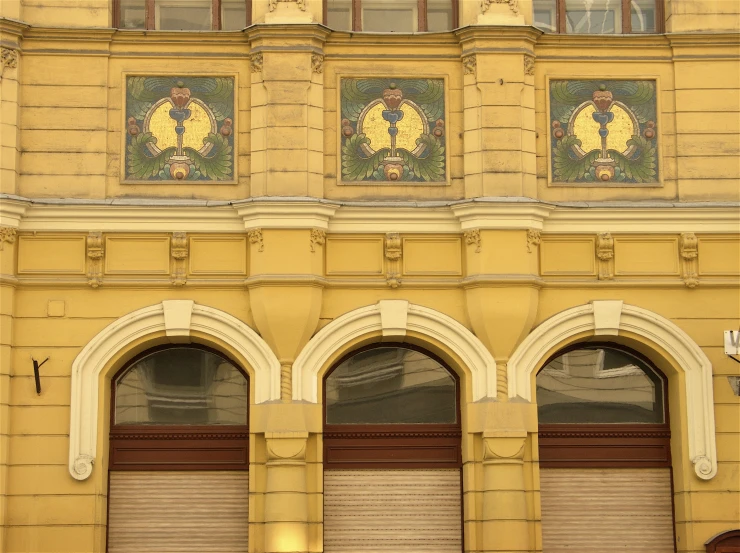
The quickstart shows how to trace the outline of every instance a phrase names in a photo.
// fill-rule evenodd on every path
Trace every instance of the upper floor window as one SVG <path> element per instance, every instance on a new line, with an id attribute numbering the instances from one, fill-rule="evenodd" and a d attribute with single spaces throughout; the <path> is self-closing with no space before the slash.
<path id="1" fill-rule="evenodd" d="M 534 25 L 547 32 L 575 34 L 611 34 L 654 33 L 662 31 L 662 0 L 534 0 Z"/>
<path id="2" fill-rule="evenodd" d="M 126 29 L 208 31 L 210 30 L 240 30 L 251 23 L 251 0 L 114 0 L 114 15 L 117 19 L 114 23 L 116 27 Z"/>
<path id="3" fill-rule="evenodd" d="M 324 0 L 324 21 L 328 27 L 338 30 L 377 32 L 401 32 L 446 31 L 457 27 L 458 0 Z"/>

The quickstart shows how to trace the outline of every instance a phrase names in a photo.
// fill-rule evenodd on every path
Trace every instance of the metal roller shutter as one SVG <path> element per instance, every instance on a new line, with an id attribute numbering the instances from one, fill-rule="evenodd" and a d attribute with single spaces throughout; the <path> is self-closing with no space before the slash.
<path id="1" fill-rule="evenodd" d="M 542 468 L 541 474 L 542 536 L 544 553 L 571 553 L 581 551 L 596 553 L 674 553 L 674 540 L 670 469 L 562 469 Z"/>
<path id="2" fill-rule="evenodd" d="M 324 552 L 329 553 L 385 552 L 423 552 L 427 553 L 448 552 L 460 553 L 462 549 L 461 492 L 461 477 L 459 469 L 414 469 L 386 470 L 325 470 L 324 475 Z"/>
<path id="3" fill-rule="evenodd" d="M 173 472 L 159 471 L 110 471 L 108 534 L 108 552 L 113 553 L 133 553 L 156 552 L 178 553 L 191 552 L 248 552 L 248 504 L 249 496 L 248 471 L 210 471 L 206 472 L 186 471 Z"/>

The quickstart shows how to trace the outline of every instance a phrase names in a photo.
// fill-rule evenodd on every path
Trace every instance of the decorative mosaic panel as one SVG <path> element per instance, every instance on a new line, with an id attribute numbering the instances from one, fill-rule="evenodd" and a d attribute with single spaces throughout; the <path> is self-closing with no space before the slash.
<path id="1" fill-rule="evenodd" d="M 550 80 L 550 91 L 551 170 L 553 183 L 596 184 L 654 184 L 659 182 L 658 136 L 657 129 L 656 82 L 651 80 L 635 81 L 611 80 Z"/>
<path id="2" fill-rule="evenodd" d="M 365 79 L 341 79 L 341 168 L 342 180 L 346 182 L 391 183 L 444 183 L 446 179 L 445 104 L 443 79 L 388 79 L 369 78 Z"/>
<path id="3" fill-rule="evenodd" d="M 138 181 L 213 182 L 234 180 L 234 80 L 230 77 L 151 77 L 131 76 L 126 79 L 126 130 L 125 181 Z"/>

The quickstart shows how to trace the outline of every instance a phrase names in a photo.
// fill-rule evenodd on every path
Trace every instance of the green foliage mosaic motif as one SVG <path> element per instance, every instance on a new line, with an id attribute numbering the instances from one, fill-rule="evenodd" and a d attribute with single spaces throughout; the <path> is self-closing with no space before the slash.
<path id="1" fill-rule="evenodd" d="M 443 79 L 390 79 L 341 79 L 341 179 L 346 182 L 425 183 L 442 183 L 446 182 L 445 104 Z"/>
<path id="2" fill-rule="evenodd" d="M 656 82 L 651 80 L 637 81 L 607 80 L 551 80 L 550 85 L 550 129 L 552 182 L 557 183 L 590 184 L 654 184 L 659 182 L 658 138 L 657 127 Z"/>
<path id="3" fill-rule="evenodd" d="M 229 77 L 153 77 L 131 76 L 126 79 L 126 130 L 125 181 L 151 181 L 204 182 L 233 181 L 235 174 L 234 147 L 234 79 Z"/>

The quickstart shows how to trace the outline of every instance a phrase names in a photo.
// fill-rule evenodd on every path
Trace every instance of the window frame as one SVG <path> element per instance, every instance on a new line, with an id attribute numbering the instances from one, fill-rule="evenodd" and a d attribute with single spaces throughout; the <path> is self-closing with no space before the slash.
<path id="1" fill-rule="evenodd" d="M 538 424 L 538 435 L 540 466 L 544 468 L 671 468 L 670 429 L 670 420 L 668 400 L 668 381 L 664 374 L 646 357 L 630 348 L 618 344 L 606 342 L 579 342 L 557 351 L 538 369 L 537 374 L 555 359 L 567 353 L 577 350 L 606 348 L 619 351 L 635 357 L 652 370 L 662 382 L 662 404 L 664 416 L 664 423 L 562 423 Z"/>
<path id="2" fill-rule="evenodd" d="M 652 32 L 633 32 L 631 23 L 631 4 L 632 0 L 621 0 L 621 6 L 622 26 L 621 33 L 614 32 L 613 35 L 626 34 L 648 35 L 664 33 L 665 24 L 664 7 L 664 0 L 655 0 L 655 30 Z M 566 22 L 566 0 L 556 0 L 555 15 L 555 25 L 556 31 L 544 31 L 549 34 L 561 34 L 574 35 L 583 33 L 568 33 Z M 607 34 L 599 36 L 613 36 L 611 34 Z"/>
<path id="3" fill-rule="evenodd" d="M 462 468 L 460 384 L 459 376 L 440 358 L 428 350 L 408 343 L 380 342 L 355 349 L 340 358 L 323 377 L 322 399 L 323 433 L 323 460 L 325 469 L 389 469 Z M 446 424 L 327 424 L 326 381 L 335 369 L 354 356 L 367 351 L 382 348 L 401 348 L 419 352 L 439 363 L 454 379 L 456 391 L 456 423 Z"/>
<path id="4" fill-rule="evenodd" d="M 145 25 L 143 29 L 129 29 L 142 31 L 157 30 L 156 25 L 156 0 L 145 0 Z M 222 0 L 210 0 L 211 4 L 211 31 L 222 31 L 221 10 Z M 113 27 L 121 30 L 121 0 L 113 0 Z M 246 18 L 245 27 L 251 25 L 252 21 L 252 0 L 243 0 L 246 8 Z M 235 30 L 225 32 L 240 32 Z"/>
<path id="5" fill-rule="evenodd" d="M 221 470 L 249 470 L 249 450 L 250 382 L 247 372 L 231 358 L 220 351 L 200 344 L 185 344 L 169 344 L 148 349 L 129 360 L 111 379 L 109 447 L 109 470 L 186 471 Z M 115 425 L 116 395 L 117 381 L 141 360 L 158 352 L 180 348 L 196 349 L 216 355 L 227 361 L 243 375 L 247 383 L 247 423 L 243 425 L 201 425 L 149 424 L 145 425 L 129 424 Z"/>
<path id="6" fill-rule="evenodd" d="M 350 16 L 352 28 L 348 30 L 344 29 L 333 29 L 331 30 L 343 32 L 377 32 L 375 31 L 362 31 L 362 0 L 351 0 L 351 9 Z M 428 24 L 427 9 L 428 5 L 427 0 L 417 0 L 417 31 L 409 31 L 409 33 L 420 32 L 428 32 Z M 450 31 L 459 27 L 459 0 L 449 0 L 452 6 L 452 28 L 447 31 Z M 323 24 L 328 25 L 327 21 L 328 17 L 328 2 L 324 0 L 322 10 Z M 431 31 L 434 32 L 448 32 L 446 31 Z M 396 34 L 406 34 L 408 33 L 393 33 Z"/>

